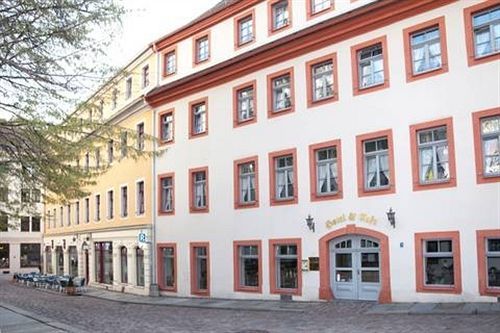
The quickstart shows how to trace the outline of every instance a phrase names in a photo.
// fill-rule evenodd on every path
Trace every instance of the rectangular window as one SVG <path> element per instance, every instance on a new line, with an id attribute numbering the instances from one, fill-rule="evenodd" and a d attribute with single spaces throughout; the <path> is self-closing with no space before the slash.
<path id="1" fill-rule="evenodd" d="M 90 200 L 89 198 L 85 198 L 85 223 L 89 223 L 90 221 Z"/>
<path id="2" fill-rule="evenodd" d="M 486 177 L 496 177 L 500 176 L 500 115 L 481 119 L 480 129 L 481 127 L 481 136 L 483 164 L 483 175 Z"/>
<path id="3" fill-rule="evenodd" d="M 41 261 L 41 248 L 40 244 L 25 244 L 21 243 L 20 246 L 20 264 L 21 268 L 36 268 L 40 267 Z"/>
<path id="4" fill-rule="evenodd" d="M 137 136 L 137 149 L 141 151 L 144 150 L 145 146 L 145 138 L 144 127 L 144 123 L 139 123 L 136 128 Z"/>
<path id="5" fill-rule="evenodd" d="M 107 218 L 109 219 L 113 219 L 114 217 L 114 192 L 115 191 L 111 190 L 107 192 L 108 201 L 107 204 L 108 211 L 107 212 Z"/>
<path id="6" fill-rule="evenodd" d="M 270 288 L 272 294 L 286 294 L 301 295 L 301 272 L 300 268 L 301 258 L 301 243 L 300 239 L 286 239 L 282 240 L 269 240 L 270 262 L 270 271 L 271 275 Z"/>
<path id="7" fill-rule="evenodd" d="M 53 210 L 53 228 L 55 228 L 57 223 L 57 213 L 55 207 Z"/>
<path id="8" fill-rule="evenodd" d="M 444 16 L 404 29 L 404 43 L 407 77 L 408 82 L 419 79 L 446 72 L 448 71 L 447 58 L 447 50 L 445 21 Z"/>
<path id="9" fill-rule="evenodd" d="M 417 74 L 432 70 L 439 69 L 442 65 L 441 53 L 440 36 L 440 32 L 438 27 L 433 27 L 423 31 L 410 34 L 411 43 L 412 65 L 413 73 Z"/>
<path id="10" fill-rule="evenodd" d="M 30 202 L 30 190 L 28 189 L 21 189 L 21 202 L 25 202 L 26 203 Z"/>
<path id="11" fill-rule="evenodd" d="M 149 65 L 147 65 L 142 68 L 142 88 L 149 86 Z"/>
<path id="12" fill-rule="evenodd" d="M 196 64 L 209 60 L 210 56 L 210 39 L 208 34 L 197 38 L 196 38 L 194 43 L 195 45 L 195 61 L 194 63 Z"/>
<path id="13" fill-rule="evenodd" d="M 31 231 L 34 232 L 40 232 L 41 230 L 41 218 L 39 217 L 32 217 L 31 220 Z"/>
<path id="14" fill-rule="evenodd" d="M 269 9 L 270 13 L 267 15 L 270 15 L 269 22 L 270 26 L 269 31 L 269 35 L 279 30 L 281 30 L 291 26 L 291 7 L 288 0 L 277 0 L 269 2 Z"/>
<path id="15" fill-rule="evenodd" d="M 353 74 L 354 95 L 389 87 L 388 68 L 386 38 L 384 35 L 383 37 L 368 41 L 351 47 L 351 53 L 354 69 Z"/>
<path id="16" fill-rule="evenodd" d="M 460 266 L 459 233 L 455 231 L 450 232 L 419 233 L 415 234 L 415 242 L 417 286 L 417 292 L 436 291 L 454 293 L 461 293 L 461 270 Z"/>
<path id="17" fill-rule="evenodd" d="M 95 160 L 96 168 L 100 168 L 100 159 L 101 161 L 100 152 L 100 148 L 96 148 L 95 151 Z"/>
<path id="18" fill-rule="evenodd" d="M 500 6 L 490 8 L 472 15 L 472 21 L 474 40 L 474 50 L 476 58 L 487 56 L 496 53 L 500 52 Z"/>
<path id="19" fill-rule="evenodd" d="M 132 96 L 132 79 L 130 76 L 126 81 L 126 87 L 125 98 L 128 99 Z"/>
<path id="20" fill-rule="evenodd" d="M 80 203 L 78 200 L 75 204 L 75 224 L 78 225 L 80 224 Z"/>
<path id="21" fill-rule="evenodd" d="M 210 296 L 210 280 L 209 247 L 208 243 L 190 243 L 191 255 L 191 294 L 199 295 Z"/>
<path id="22" fill-rule="evenodd" d="M 365 190 L 379 189 L 388 187 L 390 183 L 389 153 L 388 141 L 388 137 L 376 138 L 378 139 L 363 142 L 364 154 L 364 168 Z"/>
<path id="23" fill-rule="evenodd" d="M 456 186 L 455 167 L 453 136 L 453 127 L 451 117 L 443 120 L 433 121 L 421 124 L 410 126 L 411 137 L 412 159 L 414 190 L 432 189 L 442 187 L 451 187 Z"/>
<path id="24" fill-rule="evenodd" d="M 174 211 L 174 175 L 172 173 L 168 174 L 159 176 L 159 183 L 161 187 L 160 190 L 160 214 L 172 214 Z"/>
<path id="25" fill-rule="evenodd" d="M 162 114 L 160 114 L 160 135 L 161 141 L 162 143 L 173 142 L 174 140 L 174 111 L 172 110 L 166 112 Z"/>
<path id="26" fill-rule="evenodd" d="M 89 172 L 90 166 L 90 156 L 89 152 L 86 152 L 85 155 L 85 172 Z"/>
<path id="27" fill-rule="evenodd" d="M 121 134 L 120 140 L 121 156 L 123 158 L 127 156 L 127 152 L 128 148 L 127 143 L 127 132 L 123 131 Z"/>
<path id="28" fill-rule="evenodd" d="M 10 244 L 6 243 L 0 243 L 0 269 L 8 269 L 10 266 Z"/>
<path id="29" fill-rule="evenodd" d="M 449 164 L 447 134 L 446 126 L 436 128 L 423 130 L 417 132 L 419 158 L 420 182 L 424 184 L 450 180 Z"/>
<path id="30" fill-rule="evenodd" d="M 234 255 L 234 261 L 235 265 L 234 270 L 234 291 L 253 292 L 262 292 L 262 279 L 261 256 L 261 241 L 234 241 L 233 245 Z"/>
<path id="31" fill-rule="evenodd" d="M 332 2 L 332 0 L 308 0 L 308 1 L 310 5 L 310 16 L 313 16 L 317 14 L 328 10 L 332 8 L 333 7 Z"/>
<path id="32" fill-rule="evenodd" d="M 324 103 L 338 100 L 337 85 L 337 72 L 336 74 L 337 66 L 337 58 L 336 53 L 310 61 L 306 62 L 307 76 L 307 99 L 308 107 L 312 107 Z"/>
<path id="33" fill-rule="evenodd" d="M 360 85 L 359 88 L 366 88 L 374 85 L 383 84 L 384 80 L 384 71 L 383 56 L 382 54 L 383 50 L 381 44 L 378 44 L 371 47 L 363 49 L 358 52 L 359 80 Z"/>
<path id="34" fill-rule="evenodd" d="M 394 160 L 392 134 L 392 130 L 386 130 L 362 135 L 356 136 L 358 160 L 358 195 L 362 196 L 395 193 L 394 172 Z"/>
<path id="35" fill-rule="evenodd" d="M 234 174 L 235 196 L 235 209 L 250 207 L 258 207 L 258 159 L 257 155 L 252 157 L 234 161 Z"/>
<path id="36" fill-rule="evenodd" d="M 158 244 L 158 250 L 159 264 L 158 273 L 159 277 L 158 281 L 160 289 L 163 290 L 175 292 L 177 291 L 176 276 L 176 244 Z"/>
<path id="37" fill-rule="evenodd" d="M 285 109 L 291 107 L 291 94 L 290 79 L 290 75 L 289 74 L 273 79 L 272 82 L 273 112 L 278 112 Z"/>
<path id="38" fill-rule="evenodd" d="M 137 215 L 141 215 L 145 213 L 145 196 L 144 189 L 145 191 L 144 185 L 144 181 L 140 181 L 136 183 L 136 209 L 136 213 Z"/>
<path id="39" fill-rule="evenodd" d="M 488 230 L 476 230 L 476 239 L 478 259 L 478 273 L 479 293 L 483 296 L 489 296 L 500 297 L 500 229 L 492 229 Z"/>
<path id="40" fill-rule="evenodd" d="M 201 168 L 197 169 L 190 169 L 189 173 L 191 178 L 191 183 L 190 210 L 192 213 L 197 212 L 208 212 L 208 168 Z"/>
<path id="41" fill-rule="evenodd" d="M 127 217 L 128 215 L 128 190 L 127 186 L 123 186 L 122 188 L 121 186 L 121 217 Z"/>
<path id="42" fill-rule="evenodd" d="M 189 103 L 190 113 L 190 138 L 200 135 L 204 134 L 208 134 L 208 123 L 207 125 L 208 117 L 208 102 L 207 97 L 199 100 Z"/>
<path id="43" fill-rule="evenodd" d="M 23 232 L 29 232 L 30 230 L 30 217 L 26 216 L 23 216 L 20 218 L 21 222 L 21 227 L 20 231 Z"/>
<path id="44" fill-rule="evenodd" d="M 67 210 L 67 226 L 70 226 L 71 224 L 71 206 L 69 203 L 66 208 Z"/>
<path id="45" fill-rule="evenodd" d="M 468 65 L 471 66 L 491 61 L 498 61 L 500 58 L 500 7 L 497 1 L 492 0 L 488 1 L 483 1 L 471 6 L 464 8 L 465 32 L 466 44 L 468 61 Z"/>
<path id="46" fill-rule="evenodd" d="M 333 140 L 327 142 L 311 145 L 309 147 L 309 151 L 311 179 L 311 201 L 342 198 L 341 151 L 340 140 Z"/>
<path id="47" fill-rule="evenodd" d="M 101 217 L 101 206 L 100 195 L 98 194 L 99 195 L 95 195 L 95 221 L 100 221 Z"/>
<path id="48" fill-rule="evenodd" d="M 108 153 L 108 162 L 109 164 L 113 163 L 114 157 L 114 140 L 109 140 L 108 143 L 107 151 Z"/>
<path id="49" fill-rule="evenodd" d="M 175 74 L 177 69 L 176 62 L 176 49 L 175 49 L 164 54 L 164 76 L 167 76 Z"/>
<path id="50" fill-rule="evenodd" d="M 31 192 L 31 196 L 33 204 L 34 203 L 40 203 L 41 201 L 41 191 L 38 189 L 33 189 Z"/>
<path id="51" fill-rule="evenodd" d="M 500 288 L 500 238 L 492 238 L 487 240 L 486 244 L 486 257 L 488 277 L 487 280 L 487 288 Z"/>
<path id="52" fill-rule="evenodd" d="M 116 89 L 115 88 L 112 92 L 112 109 L 116 109 L 117 105 L 118 95 L 118 90 Z"/>
<path id="53" fill-rule="evenodd" d="M 60 226 L 63 227 L 64 225 L 63 212 L 63 208 L 61 205 L 59 212 L 60 210 Z"/>
<path id="54" fill-rule="evenodd" d="M 112 284 L 113 280 L 113 242 L 94 242 L 95 250 L 95 281 L 99 283 Z"/>
<path id="55" fill-rule="evenodd" d="M 255 37 L 255 24 L 254 17 L 255 13 L 253 9 L 250 13 L 246 13 L 235 18 L 235 34 L 236 32 L 235 39 L 235 47 L 237 48 L 250 43 L 254 41 Z"/>
<path id="56" fill-rule="evenodd" d="M 238 104 L 238 121 L 241 122 L 249 120 L 254 117 L 254 98 L 253 87 L 247 87 L 249 88 L 242 89 L 237 92 Z"/>
<path id="57" fill-rule="evenodd" d="M 268 75 L 268 118 L 288 113 L 294 111 L 294 98 L 293 75 L 293 68 L 292 68 Z"/>
<path id="58" fill-rule="evenodd" d="M 9 227 L 8 224 L 9 219 L 7 215 L 0 214 L 0 232 L 8 232 Z"/>
<path id="59" fill-rule="evenodd" d="M 271 181 L 270 187 L 271 197 L 271 205 L 290 204 L 297 203 L 296 172 L 297 172 L 296 163 L 296 149 L 291 149 L 278 152 L 270 153 L 269 158 Z"/>
<path id="60" fill-rule="evenodd" d="M 476 171 L 476 179 L 478 184 L 485 183 L 500 182 L 500 108 L 496 108 L 485 110 L 472 113 L 474 140 L 474 144 Z"/>
<path id="61" fill-rule="evenodd" d="M 2 187 L 0 187 L 0 202 L 8 202 L 8 195 L 9 191 L 8 187 L 4 186 Z"/>

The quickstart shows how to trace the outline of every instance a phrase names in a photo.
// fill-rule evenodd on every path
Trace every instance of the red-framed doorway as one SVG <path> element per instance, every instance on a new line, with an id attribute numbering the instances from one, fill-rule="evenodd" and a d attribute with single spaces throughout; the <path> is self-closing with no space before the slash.
<path id="1" fill-rule="evenodd" d="M 330 274 L 331 270 L 330 263 L 330 256 L 329 245 L 330 241 L 341 236 L 352 235 L 359 235 L 371 237 L 377 239 L 380 243 L 381 267 L 381 287 L 378 300 L 379 303 L 391 303 L 392 299 L 391 292 L 389 245 L 388 237 L 383 233 L 351 224 L 337 230 L 332 231 L 322 237 L 319 241 L 320 269 L 320 279 L 319 298 L 325 300 L 331 300 L 335 298 L 330 283 Z"/>

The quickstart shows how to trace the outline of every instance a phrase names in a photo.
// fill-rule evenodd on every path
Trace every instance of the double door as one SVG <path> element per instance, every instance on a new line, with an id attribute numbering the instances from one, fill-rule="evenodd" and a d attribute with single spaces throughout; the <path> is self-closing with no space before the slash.
<path id="1" fill-rule="evenodd" d="M 340 238 L 335 239 L 330 242 L 330 248 L 331 286 L 336 298 L 340 299 L 363 300 L 377 300 L 380 289 L 380 248 L 377 240 L 362 236 L 345 236 Z"/>

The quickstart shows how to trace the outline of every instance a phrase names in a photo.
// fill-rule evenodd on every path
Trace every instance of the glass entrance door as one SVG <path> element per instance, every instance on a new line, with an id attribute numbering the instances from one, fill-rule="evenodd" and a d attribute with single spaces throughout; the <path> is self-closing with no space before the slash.
<path id="1" fill-rule="evenodd" d="M 362 236 L 347 236 L 332 240 L 330 244 L 330 248 L 331 286 L 336 298 L 342 299 L 365 300 L 377 300 L 380 287 L 380 251 L 378 241 Z"/>

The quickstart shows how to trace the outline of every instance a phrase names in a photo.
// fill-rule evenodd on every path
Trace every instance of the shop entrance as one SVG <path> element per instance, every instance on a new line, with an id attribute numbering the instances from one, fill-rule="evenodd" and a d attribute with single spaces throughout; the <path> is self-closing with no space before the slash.
<path id="1" fill-rule="evenodd" d="M 329 245 L 331 274 L 330 272 L 330 282 L 332 290 L 336 298 L 340 299 L 363 300 L 378 300 L 380 289 L 380 245 L 378 240 L 369 237 L 357 235 L 348 235 L 331 240 Z"/>

